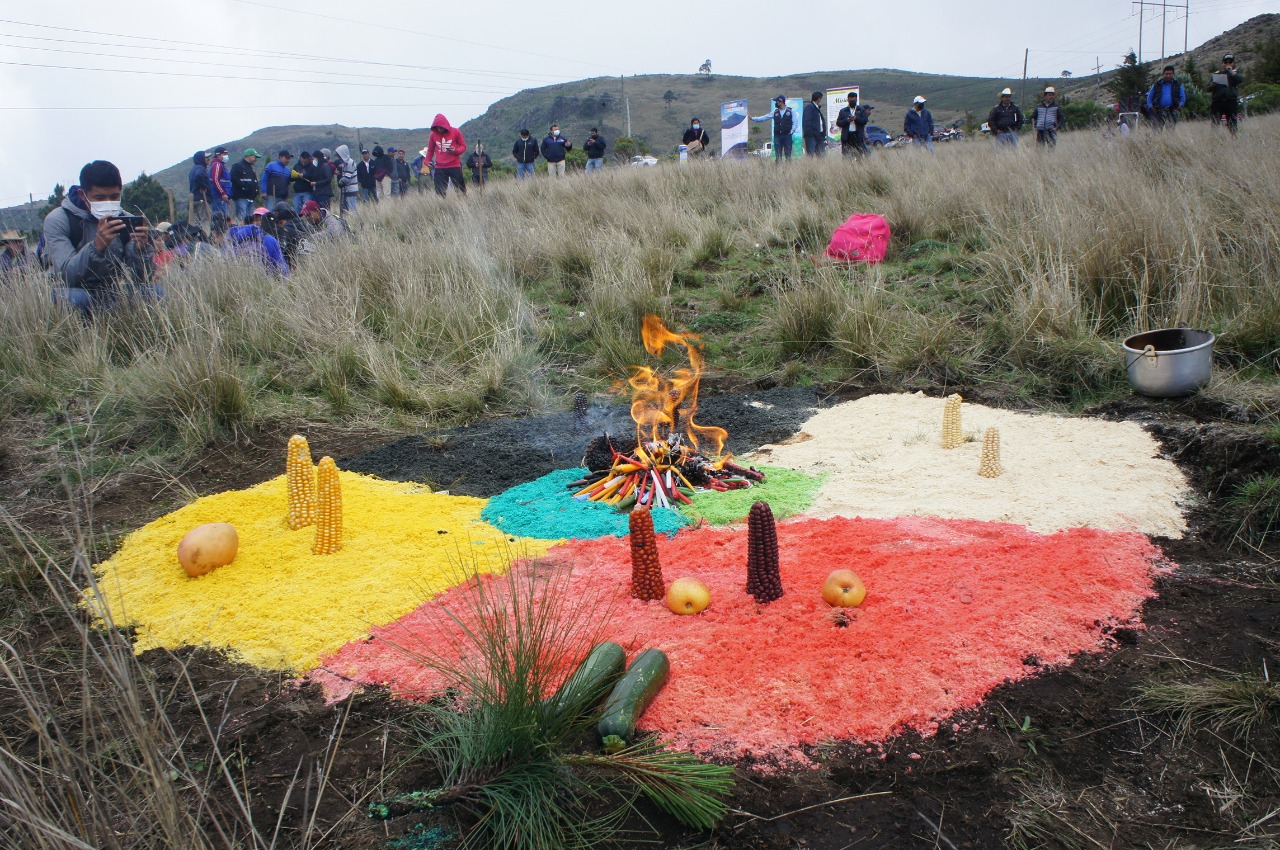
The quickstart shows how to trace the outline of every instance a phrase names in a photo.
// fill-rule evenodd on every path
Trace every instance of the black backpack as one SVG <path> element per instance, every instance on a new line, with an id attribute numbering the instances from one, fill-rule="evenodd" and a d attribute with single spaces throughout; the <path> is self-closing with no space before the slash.
<path id="1" fill-rule="evenodd" d="M 68 220 L 69 226 L 69 239 L 74 250 L 78 252 L 83 243 L 83 223 L 68 210 L 64 207 L 58 208 L 64 213 Z M 46 269 L 50 269 L 50 261 L 45 254 L 46 240 L 42 230 L 36 249 L 36 256 L 42 267 Z"/>

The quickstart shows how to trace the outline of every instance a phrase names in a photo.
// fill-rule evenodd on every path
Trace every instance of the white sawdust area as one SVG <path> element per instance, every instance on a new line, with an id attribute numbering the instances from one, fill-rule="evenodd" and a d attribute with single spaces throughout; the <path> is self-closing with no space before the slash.
<path id="1" fill-rule="evenodd" d="M 1193 497 L 1185 477 L 1171 461 L 1161 458 L 1158 442 L 1135 423 L 1002 410 L 965 402 L 961 408 L 961 425 L 967 441 L 953 449 L 942 448 L 943 399 L 916 394 L 873 395 L 822 410 L 805 423 L 800 432 L 782 443 L 766 446 L 745 457 L 751 461 L 829 475 L 806 516 L 888 518 L 902 516 L 930 516 L 1016 523 L 1043 534 L 1074 527 L 1139 531 L 1154 537 L 1181 538 L 1187 529 L 1183 511 Z M 984 431 L 991 426 L 999 429 L 1001 475 L 992 479 L 979 476 Z"/>

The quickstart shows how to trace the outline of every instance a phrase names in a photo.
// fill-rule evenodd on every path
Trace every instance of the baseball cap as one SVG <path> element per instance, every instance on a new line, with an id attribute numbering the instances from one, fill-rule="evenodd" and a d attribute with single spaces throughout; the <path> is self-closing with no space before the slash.
<path id="1" fill-rule="evenodd" d="M 774 98 L 774 102 L 785 102 L 786 98 L 785 95 L 780 94 Z"/>
<path id="2" fill-rule="evenodd" d="M 269 210 L 265 207 L 258 207 L 253 210 L 253 215 L 257 216 L 261 216 L 269 214 Z"/>
<path id="3" fill-rule="evenodd" d="M 167 221 L 161 221 L 151 229 L 164 233 L 168 233 L 172 227 L 171 223 Z"/>
<path id="4" fill-rule="evenodd" d="M 362 148 L 359 152 L 359 153 L 363 154 L 371 152 L 367 149 Z"/>
<path id="5" fill-rule="evenodd" d="M 520 135 L 529 135 L 530 131 L 526 128 L 519 130 Z"/>
<path id="6" fill-rule="evenodd" d="M 1229 53 L 1224 56 L 1222 61 L 1226 62 L 1227 60 L 1232 62 L 1236 61 L 1233 53 Z"/>
<path id="7" fill-rule="evenodd" d="M 228 153 L 228 149 L 223 146 L 219 146 L 215 148 L 214 152 L 215 156 L 217 154 Z"/>
<path id="8" fill-rule="evenodd" d="M 308 200 L 301 206 L 301 213 L 304 215 L 317 211 L 321 209 L 320 205 L 315 200 Z"/>
<path id="9" fill-rule="evenodd" d="M 253 156 L 255 157 L 260 156 L 256 149 L 250 148 L 244 151 L 243 157 Z"/>
<path id="10" fill-rule="evenodd" d="M 278 156 L 292 157 L 292 154 L 287 150 L 282 150 L 278 152 Z"/>
<path id="11" fill-rule="evenodd" d="M 1056 95 L 1056 90 L 1053 86 L 1049 86 L 1045 88 L 1044 93 L 1055 93 Z"/>
<path id="12" fill-rule="evenodd" d="M 1013 93 L 1011 89 L 1007 87 L 1001 91 L 1001 96 L 1012 96 Z"/>
<path id="13" fill-rule="evenodd" d="M 913 103 L 924 103 L 928 101 L 922 96 L 918 95 L 914 99 Z"/>
<path id="14" fill-rule="evenodd" d="M 389 146 L 386 150 L 387 155 L 388 154 L 392 154 L 398 151 L 393 146 Z"/>

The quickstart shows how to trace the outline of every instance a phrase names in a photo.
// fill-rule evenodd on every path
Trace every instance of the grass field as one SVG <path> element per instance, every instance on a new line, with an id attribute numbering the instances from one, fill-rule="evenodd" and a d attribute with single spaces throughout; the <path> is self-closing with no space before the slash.
<path id="1" fill-rule="evenodd" d="M 16 280 L 0 298 L 0 445 L 14 485 L 6 491 L 2 674 L 4 747 L 0 754 L 0 834 L 34 848 L 283 847 L 270 824 L 251 823 L 234 753 L 219 750 L 220 720 L 210 715 L 198 729 L 176 729 L 164 716 L 173 691 L 159 691 L 123 633 L 90 629 L 77 610 L 73 590 L 88 581 L 90 561 L 112 544 L 93 535 L 92 495 L 148 471 L 158 474 L 243 434 L 302 422 L 392 434 L 569 406 L 574 391 L 604 392 L 646 357 L 639 338 L 640 317 L 651 311 L 704 337 L 711 389 L 803 384 L 927 388 L 976 387 L 1011 406 L 1076 410 L 1129 394 L 1118 342 L 1138 330 L 1186 324 L 1218 334 L 1210 401 L 1276 440 L 1280 392 L 1280 117 L 1254 119 L 1236 140 L 1192 123 L 1171 134 L 1124 139 L 1067 133 L 1056 150 L 998 151 L 982 140 L 940 146 L 935 159 L 915 150 L 888 150 L 857 164 L 834 157 L 777 167 L 764 162 L 672 164 L 529 185 L 501 182 L 465 197 L 418 197 L 365 209 L 353 221 L 354 243 L 319 247 L 284 281 L 234 261 L 211 260 L 168 275 L 162 302 L 113 311 L 88 323 L 52 305 L 47 277 Z M 814 265 L 834 228 L 855 211 L 884 214 L 895 233 L 888 261 L 876 267 Z M 1038 846 L 1066 809 L 1054 776 L 1027 775 L 1018 846 Z M 20 516 L 29 493 L 68 490 L 69 539 L 51 539 L 53 521 L 31 530 Z M 1250 518 L 1269 535 L 1277 526 L 1273 480 L 1265 480 Z M 290 786 L 312 808 L 326 792 L 327 773 L 295 776 Z M 327 832 L 292 833 L 288 846 L 323 846 Z M 1267 699 L 1259 715 L 1274 718 L 1274 684 L 1250 684 Z M 1008 727 L 1011 746 L 1026 744 L 1031 718 Z M 193 737 L 205 739 L 200 762 L 185 755 Z M 64 638 L 53 648 L 30 637 L 55 632 Z M 1162 710 L 1177 711 L 1181 694 L 1172 692 Z M 342 798 L 356 812 L 366 798 Z"/>

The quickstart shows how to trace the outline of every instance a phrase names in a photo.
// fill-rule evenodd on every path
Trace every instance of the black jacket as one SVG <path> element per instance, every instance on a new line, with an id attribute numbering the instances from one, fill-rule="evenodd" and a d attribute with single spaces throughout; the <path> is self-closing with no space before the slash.
<path id="1" fill-rule="evenodd" d="M 230 166 L 230 178 L 232 182 L 232 198 L 237 199 L 255 200 L 259 195 L 259 180 L 252 164 L 243 159 Z"/>
<path id="2" fill-rule="evenodd" d="M 860 105 L 853 108 L 843 107 L 837 117 L 836 124 L 842 131 L 842 142 L 850 141 L 859 136 L 865 136 L 865 128 L 869 121 L 869 110 Z"/>
<path id="3" fill-rule="evenodd" d="M 794 125 L 794 115 L 792 110 L 788 107 L 782 108 L 775 108 L 773 112 L 773 134 L 776 136 L 788 136 L 793 135 Z"/>
<path id="4" fill-rule="evenodd" d="M 358 184 L 363 188 L 370 189 L 376 187 L 377 181 L 374 175 L 376 168 L 374 159 L 371 159 L 367 162 L 362 160 L 357 164 L 356 171 Z"/>
<path id="5" fill-rule="evenodd" d="M 1000 133 L 1015 132 L 1021 129 L 1024 119 L 1019 107 L 1011 101 L 1007 105 L 1001 101 L 990 111 L 988 118 L 988 123 L 992 133 Z"/>
<path id="6" fill-rule="evenodd" d="M 822 137 L 827 135 L 827 120 L 824 110 L 812 101 L 808 101 L 804 106 L 802 118 L 802 132 L 804 137 Z"/>
<path id="7" fill-rule="evenodd" d="M 313 161 L 311 164 L 305 165 L 300 164 L 293 169 L 302 176 L 293 181 L 292 187 L 295 194 L 301 193 L 305 193 L 309 194 L 314 193 L 316 183 L 321 179 L 321 174 Z"/>
<path id="8" fill-rule="evenodd" d="M 321 197 L 332 197 L 334 193 L 333 181 L 336 171 L 334 164 L 329 162 L 321 162 L 314 165 L 317 178 L 314 194 Z"/>
<path id="9" fill-rule="evenodd" d="M 527 139 L 518 138 L 513 146 L 512 155 L 517 163 L 523 163 L 527 164 L 534 163 L 539 156 L 539 143 L 531 137 Z"/>
<path id="10" fill-rule="evenodd" d="M 472 170 L 473 176 L 479 169 L 483 169 L 486 174 L 492 166 L 492 160 L 488 153 L 479 153 L 472 151 L 467 158 L 466 162 L 466 166 Z"/>
<path id="11" fill-rule="evenodd" d="M 557 163 L 565 160 L 568 151 L 572 150 L 572 143 L 562 135 L 558 137 L 549 135 L 542 140 L 540 151 L 542 156 L 550 163 Z"/>
<path id="12" fill-rule="evenodd" d="M 1208 84 L 1207 88 L 1211 96 L 1211 105 L 1229 107 L 1234 111 L 1238 103 L 1238 88 L 1244 84 L 1244 76 L 1238 71 L 1234 70 L 1226 72 L 1219 71 L 1214 73 L 1226 73 L 1228 80 L 1228 84 L 1224 85 L 1212 82 Z"/>
<path id="13" fill-rule="evenodd" d="M 695 141 L 700 142 L 704 148 L 709 147 L 710 143 L 709 136 L 704 128 L 700 128 L 696 130 L 691 127 L 684 132 L 682 139 L 682 144 L 688 145 Z"/>
<path id="14" fill-rule="evenodd" d="M 607 144 L 601 136 L 597 135 L 588 138 L 584 145 L 584 150 L 588 159 L 599 159 L 603 158 Z"/>

